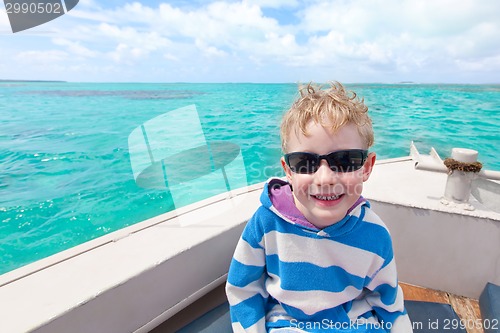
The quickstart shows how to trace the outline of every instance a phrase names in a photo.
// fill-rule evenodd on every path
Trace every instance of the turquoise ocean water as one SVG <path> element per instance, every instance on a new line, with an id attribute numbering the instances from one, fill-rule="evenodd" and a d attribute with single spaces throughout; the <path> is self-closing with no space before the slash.
<path id="1" fill-rule="evenodd" d="M 296 95 L 296 84 L 140 84 L 21 82 L 0 82 L 0 274 L 105 234 L 173 209 L 173 202 L 167 190 L 140 188 L 134 180 L 129 156 L 128 137 L 133 130 L 149 120 L 175 109 L 194 104 L 197 108 L 202 127 L 207 141 L 225 141 L 239 145 L 245 166 L 247 183 L 262 182 L 269 177 L 283 175 L 279 164 L 280 148 L 278 129 L 281 115 L 291 104 Z M 414 141 L 421 152 L 427 153 L 431 146 L 435 147 L 442 157 L 448 156 L 452 147 L 464 147 L 478 150 L 480 159 L 487 169 L 500 170 L 500 161 L 496 156 L 500 147 L 500 85 L 414 85 L 352 84 L 347 87 L 364 96 L 374 122 L 376 143 L 373 149 L 381 159 L 408 155 L 410 140 Z M 192 200 L 214 194 L 211 188 L 202 188 Z"/>

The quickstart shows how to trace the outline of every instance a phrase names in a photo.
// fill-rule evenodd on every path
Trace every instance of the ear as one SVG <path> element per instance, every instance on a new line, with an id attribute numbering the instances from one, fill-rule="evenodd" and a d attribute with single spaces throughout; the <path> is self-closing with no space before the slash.
<path id="1" fill-rule="evenodd" d="M 368 180 L 371 173 L 376 160 L 376 155 L 374 152 L 370 152 L 365 162 L 363 169 L 363 182 L 367 181 Z"/>
<path id="2" fill-rule="evenodd" d="M 286 175 L 288 182 L 291 183 L 292 181 L 292 172 L 289 167 L 286 163 L 283 156 L 282 158 L 281 156 L 281 164 L 284 171 Z"/>

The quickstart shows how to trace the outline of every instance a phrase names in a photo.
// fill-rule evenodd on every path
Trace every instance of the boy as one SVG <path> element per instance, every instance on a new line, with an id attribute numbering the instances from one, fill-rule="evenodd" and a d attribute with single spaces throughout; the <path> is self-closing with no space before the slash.
<path id="1" fill-rule="evenodd" d="M 349 94 L 340 83 L 334 83 L 327 91 L 309 85 L 301 91 L 301 95 L 284 116 L 281 126 L 282 149 L 286 154 L 280 159 L 288 182 L 273 178 L 267 183 L 261 196 L 262 205 L 247 224 L 235 252 L 230 268 L 226 287 L 234 332 L 393 332 L 412 332 L 411 324 L 404 308 L 403 295 L 398 283 L 390 235 L 380 218 L 371 211 L 370 205 L 361 195 L 363 184 L 369 177 L 377 156 L 367 149 L 374 144 L 372 122 L 367 114 L 368 109 L 355 93 Z"/>

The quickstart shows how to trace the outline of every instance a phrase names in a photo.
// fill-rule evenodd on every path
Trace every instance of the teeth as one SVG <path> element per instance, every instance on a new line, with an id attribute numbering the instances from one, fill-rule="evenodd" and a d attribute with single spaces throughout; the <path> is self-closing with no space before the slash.
<path id="1" fill-rule="evenodd" d="M 341 195 L 333 196 L 328 196 L 316 195 L 315 197 L 321 200 L 335 200 L 339 198 L 340 196 Z"/>

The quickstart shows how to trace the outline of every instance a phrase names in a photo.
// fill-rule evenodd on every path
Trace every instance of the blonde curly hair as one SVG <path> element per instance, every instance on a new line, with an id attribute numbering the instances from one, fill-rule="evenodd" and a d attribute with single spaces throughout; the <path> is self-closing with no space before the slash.
<path id="1" fill-rule="evenodd" d="M 364 103 L 364 99 L 359 99 L 355 92 L 347 92 L 342 84 L 338 82 L 331 82 L 329 89 L 322 89 L 322 87 L 311 83 L 305 86 L 299 86 L 300 97 L 295 101 L 291 107 L 284 115 L 282 120 L 280 132 L 282 149 L 286 154 L 288 140 L 292 130 L 294 130 L 296 135 L 300 133 L 308 137 L 307 126 L 312 120 L 326 128 L 330 129 L 333 133 L 343 126 L 349 123 L 354 123 L 357 127 L 359 133 L 365 142 L 367 148 L 371 147 L 374 142 L 374 136 L 372 122 L 368 114 L 368 108 Z"/>

